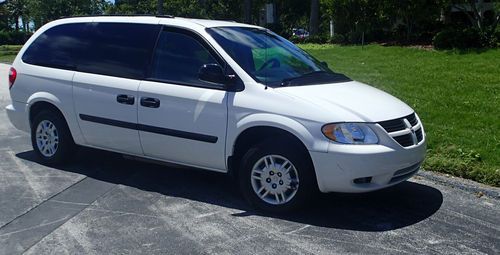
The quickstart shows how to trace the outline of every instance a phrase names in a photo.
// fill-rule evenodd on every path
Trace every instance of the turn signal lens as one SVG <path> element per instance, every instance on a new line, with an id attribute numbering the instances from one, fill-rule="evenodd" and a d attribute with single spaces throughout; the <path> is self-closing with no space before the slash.
<path id="1" fill-rule="evenodd" d="M 333 141 L 344 144 L 374 144 L 378 143 L 378 138 L 372 129 L 368 125 L 361 123 L 339 123 L 335 124 L 328 124 L 322 127 L 322 133 L 328 138 Z"/>
<path id="2" fill-rule="evenodd" d="M 11 67 L 9 71 L 9 89 L 11 89 L 14 84 L 15 81 L 17 77 L 17 72 L 15 68 Z"/>

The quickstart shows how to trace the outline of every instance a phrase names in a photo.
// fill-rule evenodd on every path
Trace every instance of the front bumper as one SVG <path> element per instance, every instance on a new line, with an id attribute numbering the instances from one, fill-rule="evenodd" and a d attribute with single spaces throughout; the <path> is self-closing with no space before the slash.
<path id="1" fill-rule="evenodd" d="M 13 102 L 12 104 L 8 105 L 5 109 L 8 117 L 11 123 L 18 129 L 26 132 L 30 132 L 29 117 L 28 118 L 27 108 L 27 104 L 18 102 Z"/>
<path id="2" fill-rule="evenodd" d="M 391 146 L 381 145 L 350 145 L 332 144 L 329 148 L 329 153 L 309 151 L 315 168 L 318 185 L 321 192 L 335 192 L 358 193 L 373 191 L 391 186 L 404 181 L 408 179 L 418 171 L 425 157 L 426 149 L 426 144 L 425 140 L 418 145 L 408 148 L 404 148 L 398 145 Z"/>

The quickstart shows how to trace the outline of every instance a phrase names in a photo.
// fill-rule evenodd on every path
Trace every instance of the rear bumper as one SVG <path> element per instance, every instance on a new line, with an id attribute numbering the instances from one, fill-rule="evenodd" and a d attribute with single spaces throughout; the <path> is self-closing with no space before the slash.
<path id="1" fill-rule="evenodd" d="M 397 184 L 406 180 L 418 172 L 425 156 L 426 148 L 425 140 L 422 143 L 409 149 L 398 146 L 390 147 L 382 145 L 335 145 L 330 147 L 328 153 L 316 152 L 310 151 L 316 173 L 317 180 L 320 191 L 325 192 L 336 192 L 359 193 L 372 191 L 388 187 Z"/>
<path id="2" fill-rule="evenodd" d="M 27 104 L 24 103 L 14 102 L 12 104 L 8 105 L 5 109 L 7 113 L 7 115 L 11 123 L 18 129 L 29 133 L 30 129 L 29 120 L 27 112 Z"/>

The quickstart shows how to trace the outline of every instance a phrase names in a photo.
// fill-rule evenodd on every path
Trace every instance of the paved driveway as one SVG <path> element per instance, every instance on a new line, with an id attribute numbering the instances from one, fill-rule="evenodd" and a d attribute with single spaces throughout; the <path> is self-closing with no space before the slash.
<path id="1" fill-rule="evenodd" d="M 129 160 L 117 154 L 87 149 L 82 149 L 73 163 L 63 168 L 51 168 L 39 164 L 31 149 L 28 135 L 14 129 L 8 121 L 3 109 L 10 101 L 6 84 L 7 66 L 1 64 L 0 69 L 0 223 L 0 254 L 15 254 L 25 252 L 29 254 L 77 253 L 94 254 L 127 253 L 196 254 L 200 253 L 251 254 L 310 254 L 353 253 L 386 254 L 403 253 L 500 254 L 500 204 L 498 199 L 474 194 L 442 183 L 428 173 L 389 189 L 373 193 L 356 195 L 328 194 L 315 198 L 310 207 L 294 214 L 280 216 L 255 213 L 247 206 L 225 175 L 186 168 L 176 168 Z"/>

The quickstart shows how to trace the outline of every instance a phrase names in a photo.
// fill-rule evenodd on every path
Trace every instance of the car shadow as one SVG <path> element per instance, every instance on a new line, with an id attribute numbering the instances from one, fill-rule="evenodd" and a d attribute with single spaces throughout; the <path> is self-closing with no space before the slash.
<path id="1" fill-rule="evenodd" d="M 397 229 L 412 225 L 424 220 L 432 215 L 440 208 L 443 201 L 442 193 L 433 187 L 413 182 L 404 182 L 396 186 L 379 191 L 362 194 L 342 194 L 336 193 L 322 194 L 312 199 L 307 207 L 299 211 L 285 214 L 273 215 L 255 211 L 245 203 L 228 175 L 214 172 L 181 167 L 167 166 L 127 159 L 119 154 L 91 149 L 81 148 L 72 163 L 53 168 L 57 170 L 78 173 L 102 181 L 129 186 L 145 191 L 158 193 L 167 196 L 183 198 L 240 210 L 244 212 L 233 214 L 236 218 L 257 215 L 322 227 L 361 231 L 385 231 Z M 40 163 L 33 150 L 15 154 L 19 159 Z"/>

